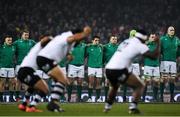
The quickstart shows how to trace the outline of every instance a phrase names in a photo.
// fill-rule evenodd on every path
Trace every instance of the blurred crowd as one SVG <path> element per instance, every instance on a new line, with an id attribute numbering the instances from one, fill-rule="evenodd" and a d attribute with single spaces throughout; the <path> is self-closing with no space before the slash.
<path id="1" fill-rule="evenodd" d="M 18 37 L 21 31 L 25 29 L 30 30 L 30 34 L 33 39 L 37 40 L 39 36 L 43 33 L 50 33 L 55 35 L 63 31 L 77 27 L 81 27 L 85 25 L 90 25 L 93 29 L 93 35 L 98 35 L 102 38 L 102 43 L 106 43 L 108 41 L 108 37 L 112 34 L 116 34 L 121 39 L 127 38 L 128 33 L 130 29 L 139 28 L 143 28 L 150 32 L 155 32 L 159 34 L 162 34 L 166 32 L 166 28 L 170 25 L 174 25 L 178 33 L 180 30 L 180 24 L 177 22 L 180 21 L 180 9 L 178 6 L 180 2 L 179 0 L 116 0 L 56 0 L 0 0 L 0 38 L 2 39 L 4 35 L 8 34 L 14 37 Z"/>

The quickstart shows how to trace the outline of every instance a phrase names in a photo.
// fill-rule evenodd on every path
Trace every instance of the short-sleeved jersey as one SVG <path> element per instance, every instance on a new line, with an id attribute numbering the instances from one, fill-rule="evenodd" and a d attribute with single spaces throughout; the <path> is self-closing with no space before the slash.
<path id="1" fill-rule="evenodd" d="M 170 37 L 167 35 L 165 35 L 160 38 L 161 42 L 161 61 L 174 61 L 175 63 L 177 56 L 178 47 L 180 47 L 180 42 L 179 38 L 175 36 L 174 37 Z"/>
<path id="2" fill-rule="evenodd" d="M 117 49 L 118 45 L 119 44 L 115 44 L 109 43 L 107 44 L 105 44 L 103 48 L 103 60 L 104 64 L 107 64 L 110 59 Z"/>
<path id="3" fill-rule="evenodd" d="M 91 44 L 89 45 L 88 45 L 86 49 L 86 53 L 88 60 L 87 65 L 88 67 L 97 68 L 102 68 L 103 66 L 103 49 L 102 45 L 95 45 Z"/>
<path id="4" fill-rule="evenodd" d="M 68 64 L 76 65 L 80 66 L 84 64 L 85 55 L 85 51 L 86 45 L 85 43 L 81 43 L 79 44 L 75 47 L 74 48 L 71 53 L 72 53 L 73 59 L 74 60 L 70 61 L 70 63 Z"/>
<path id="5" fill-rule="evenodd" d="M 144 66 L 148 66 L 155 67 L 159 66 L 160 62 L 159 64 L 159 57 L 156 59 L 151 59 L 147 57 L 145 57 L 144 60 Z M 158 45 L 154 42 L 148 42 L 147 45 L 149 47 L 149 51 L 154 51 L 157 46 Z"/>
<path id="6" fill-rule="evenodd" d="M 1 46 L 0 49 L 0 58 L 1 56 L 0 63 L 0 67 L 5 68 L 11 68 L 15 67 L 15 47 L 13 45 L 9 45 L 5 44 Z"/>
<path id="7" fill-rule="evenodd" d="M 27 40 L 20 39 L 16 40 L 13 44 L 16 48 L 16 55 L 17 63 L 15 64 L 20 65 L 22 61 L 27 54 L 30 50 L 36 43 L 34 40 L 29 39 Z"/>
<path id="8" fill-rule="evenodd" d="M 118 47 L 117 51 L 114 54 L 108 63 L 105 68 L 110 69 L 120 69 L 129 68 L 130 64 L 131 66 L 132 61 L 136 56 L 141 55 L 148 51 L 149 49 L 147 45 L 142 43 L 140 40 L 135 37 L 127 39 L 121 43 Z"/>
<path id="9" fill-rule="evenodd" d="M 68 51 L 70 51 L 73 45 L 74 44 L 69 44 L 67 41 L 67 39 L 68 37 L 73 35 L 74 34 L 70 31 L 66 32 L 65 32 L 60 35 L 58 35 L 50 42 L 39 52 L 38 56 L 42 56 L 55 61 L 58 63 L 67 55 Z"/>
<path id="10" fill-rule="evenodd" d="M 41 44 L 39 41 L 29 52 L 24 58 L 20 66 L 23 67 L 30 67 L 34 69 L 35 70 L 39 69 L 38 68 L 36 61 L 37 56 L 41 49 L 42 49 Z"/>

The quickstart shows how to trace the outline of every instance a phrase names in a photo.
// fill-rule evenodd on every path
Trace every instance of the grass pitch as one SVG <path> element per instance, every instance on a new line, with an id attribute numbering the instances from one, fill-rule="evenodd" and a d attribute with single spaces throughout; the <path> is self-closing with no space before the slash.
<path id="1" fill-rule="evenodd" d="M 112 110 L 107 113 L 104 113 L 103 111 L 104 103 L 62 103 L 61 106 L 65 111 L 66 112 L 60 113 L 50 112 L 46 110 L 46 103 L 43 103 L 38 106 L 38 108 L 43 110 L 43 112 L 41 113 L 28 113 L 18 110 L 17 105 L 17 103 L 13 104 L 0 104 L 0 116 L 133 116 L 135 115 L 128 114 L 128 103 L 115 103 L 113 106 Z M 135 116 L 180 116 L 180 103 L 168 104 L 147 104 L 141 103 L 143 104 L 139 104 L 139 108 L 143 114 Z"/>

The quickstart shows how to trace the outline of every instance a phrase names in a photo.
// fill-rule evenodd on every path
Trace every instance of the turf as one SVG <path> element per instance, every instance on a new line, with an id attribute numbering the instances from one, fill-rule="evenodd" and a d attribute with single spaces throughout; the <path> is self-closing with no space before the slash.
<path id="1" fill-rule="evenodd" d="M 130 116 L 132 115 L 128 114 L 128 104 L 126 103 L 118 103 L 114 104 L 112 109 L 111 111 L 107 113 L 103 113 L 102 111 L 104 106 L 104 103 L 65 103 L 61 104 L 61 107 L 67 112 L 60 113 L 50 112 L 46 110 L 46 105 L 45 103 L 38 105 L 38 108 L 43 110 L 45 112 L 39 113 L 28 113 L 18 110 L 17 105 L 18 104 L 0 104 L 0 116 Z M 142 112 L 143 113 L 139 116 L 180 116 L 180 105 L 179 103 L 175 103 L 173 104 L 139 104 L 139 108 Z"/>

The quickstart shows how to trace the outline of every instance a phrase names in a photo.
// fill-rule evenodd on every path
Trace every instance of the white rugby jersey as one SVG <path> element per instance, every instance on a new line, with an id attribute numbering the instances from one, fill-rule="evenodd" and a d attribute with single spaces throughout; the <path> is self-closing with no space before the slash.
<path id="1" fill-rule="evenodd" d="M 40 50 L 42 49 L 41 44 L 39 41 L 34 47 L 33 46 L 27 55 L 26 55 L 22 62 L 20 66 L 23 67 L 30 67 L 34 69 L 34 70 L 38 69 L 38 67 L 36 61 L 37 56 Z"/>
<path id="2" fill-rule="evenodd" d="M 130 38 L 124 41 L 119 45 L 117 50 L 112 57 L 108 63 L 105 68 L 110 69 L 120 69 L 129 68 L 129 67 L 132 62 L 132 61 L 136 56 L 141 55 L 148 51 L 149 49 L 147 45 L 142 43 L 140 40 L 135 37 L 131 38 Z"/>
<path id="3" fill-rule="evenodd" d="M 41 56 L 49 59 L 54 60 L 58 63 L 67 55 L 67 53 L 70 49 L 72 45 L 73 44 L 68 44 L 67 39 L 68 37 L 73 35 L 74 34 L 70 31 L 66 32 L 65 32 L 60 35 L 57 36 L 50 42 L 39 52 L 38 56 Z"/>

